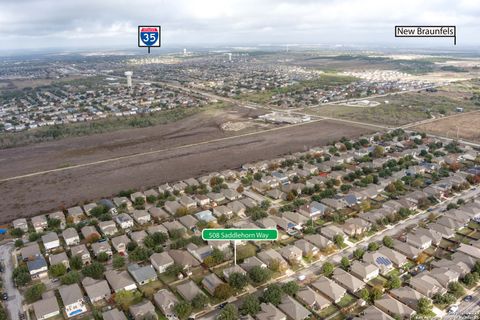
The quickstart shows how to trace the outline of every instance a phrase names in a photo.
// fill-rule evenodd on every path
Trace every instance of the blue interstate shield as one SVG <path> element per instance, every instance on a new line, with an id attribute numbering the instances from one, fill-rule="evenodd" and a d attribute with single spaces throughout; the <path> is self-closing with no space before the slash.
<path id="1" fill-rule="evenodd" d="M 141 40 L 146 46 L 154 46 L 157 41 L 159 36 L 159 32 L 158 28 L 154 28 L 150 27 L 148 28 L 141 28 L 140 32 Z"/>

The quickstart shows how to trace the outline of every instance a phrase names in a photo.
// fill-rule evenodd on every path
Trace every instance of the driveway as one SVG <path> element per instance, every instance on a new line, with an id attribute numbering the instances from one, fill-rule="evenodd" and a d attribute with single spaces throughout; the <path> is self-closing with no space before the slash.
<path id="1" fill-rule="evenodd" d="M 19 312 L 23 313 L 22 302 L 22 296 L 14 285 L 12 277 L 13 269 L 12 252 L 14 247 L 13 243 L 8 243 L 0 246 L 0 260 L 4 267 L 4 273 L 2 274 L 3 280 L 3 288 L 4 292 L 7 292 L 9 296 L 7 301 L 5 303 L 7 309 L 10 314 L 10 319 L 15 320 L 19 320 Z"/>

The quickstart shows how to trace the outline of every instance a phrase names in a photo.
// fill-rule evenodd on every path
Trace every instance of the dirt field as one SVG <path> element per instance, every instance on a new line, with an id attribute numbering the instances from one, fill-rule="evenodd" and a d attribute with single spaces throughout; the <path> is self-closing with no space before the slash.
<path id="1" fill-rule="evenodd" d="M 329 121 L 324 121 L 273 131 L 183 147 L 179 146 L 227 137 L 227 133 L 220 131 L 219 125 L 226 120 L 251 117 L 255 110 L 239 115 L 234 110 L 219 116 L 197 115 L 174 124 L 78 138 L 67 139 L 59 141 L 0 151 L 0 180 L 34 172 L 94 162 L 100 160 L 160 149 L 164 151 L 59 171 L 18 179 L 0 182 L 0 192 L 2 196 L 2 206 L 0 206 L 0 223 L 8 222 L 17 217 L 26 217 L 110 196 L 126 189 L 144 189 L 164 183 L 203 175 L 209 172 L 238 167 L 247 162 L 271 158 L 284 154 L 308 149 L 313 146 L 322 145 L 345 136 L 356 136 L 370 132 L 368 128 Z M 230 136 L 246 133 L 242 132 L 228 133 Z M 250 133 L 255 128 L 248 128 Z"/>
<path id="2" fill-rule="evenodd" d="M 426 124 L 417 126 L 412 129 L 414 129 L 440 135 L 451 138 L 457 138 L 457 127 L 458 129 L 458 135 L 460 139 L 462 139 L 474 142 L 480 142 L 480 111 L 478 112 L 468 113 L 436 121 Z"/>

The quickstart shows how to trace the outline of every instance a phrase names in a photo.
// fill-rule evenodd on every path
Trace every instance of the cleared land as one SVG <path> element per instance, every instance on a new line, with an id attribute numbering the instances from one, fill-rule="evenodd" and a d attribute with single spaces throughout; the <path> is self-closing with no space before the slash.
<path id="1" fill-rule="evenodd" d="M 178 147 L 228 136 L 219 129 L 219 122 L 225 122 L 224 117 L 198 115 L 172 124 L 78 138 L 72 138 L 24 147 L 0 151 L 0 179 L 3 179 L 37 171 L 85 163 L 153 150 L 165 149 L 160 152 L 61 171 L 24 178 L 0 182 L 0 192 L 2 196 L 2 205 L 0 209 L 0 223 L 11 221 L 15 217 L 26 217 L 113 195 L 124 189 L 143 189 L 167 182 L 199 176 L 214 171 L 238 167 L 246 162 L 272 158 L 280 155 L 303 150 L 337 140 L 343 136 L 350 137 L 368 133 L 373 131 L 363 126 L 354 126 L 327 120 L 250 135 L 184 147 Z M 253 113 L 259 111 L 251 110 L 243 112 Z"/>
<path id="2" fill-rule="evenodd" d="M 445 119 L 440 119 L 436 121 L 414 127 L 414 129 L 423 131 L 451 138 L 457 138 L 457 127 L 458 129 L 458 138 L 470 141 L 480 143 L 480 112 L 475 112 L 473 113 L 463 114 Z"/>
<path id="3" fill-rule="evenodd" d="M 399 126 L 418 121 L 429 119 L 433 115 L 437 116 L 454 114 L 457 107 L 463 107 L 465 112 L 479 109 L 478 99 L 475 93 L 477 89 L 465 86 L 469 83 L 459 83 L 440 88 L 437 92 L 431 93 L 423 91 L 419 92 L 398 93 L 382 97 L 373 98 L 369 100 L 381 103 L 377 107 L 361 108 L 343 105 L 322 105 L 317 107 L 304 109 L 306 112 L 315 115 L 344 119 L 389 126 Z"/>

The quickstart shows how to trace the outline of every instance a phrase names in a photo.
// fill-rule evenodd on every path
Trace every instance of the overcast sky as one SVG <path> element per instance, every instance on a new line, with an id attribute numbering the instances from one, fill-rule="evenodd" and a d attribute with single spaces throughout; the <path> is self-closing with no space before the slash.
<path id="1" fill-rule="evenodd" d="M 137 25 L 158 24 L 162 25 L 162 46 L 169 47 L 218 44 L 222 45 L 273 44 L 386 44 L 392 45 L 419 44 L 452 46 L 452 39 L 434 39 L 434 42 L 421 39 L 394 39 L 394 25 L 457 25 L 457 48 L 464 46 L 478 46 L 480 37 L 480 0 L 474 0 L 286 0 L 54 0 L 0 0 L 0 49 L 31 48 L 109 48 L 136 48 Z"/>

